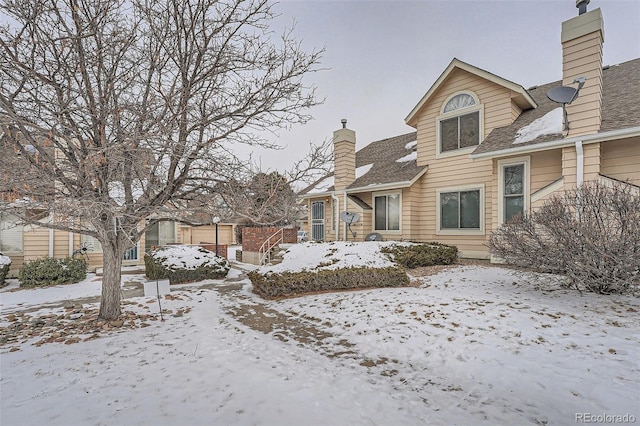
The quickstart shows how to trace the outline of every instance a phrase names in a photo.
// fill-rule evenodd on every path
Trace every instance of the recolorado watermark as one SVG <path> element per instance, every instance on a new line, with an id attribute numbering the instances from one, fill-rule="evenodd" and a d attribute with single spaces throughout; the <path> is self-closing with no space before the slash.
<path id="1" fill-rule="evenodd" d="M 628 413 L 624 414 L 605 414 L 583 413 L 575 413 L 575 422 L 578 423 L 610 424 L 615 424 L 636 423 L 636 416 Z"/>

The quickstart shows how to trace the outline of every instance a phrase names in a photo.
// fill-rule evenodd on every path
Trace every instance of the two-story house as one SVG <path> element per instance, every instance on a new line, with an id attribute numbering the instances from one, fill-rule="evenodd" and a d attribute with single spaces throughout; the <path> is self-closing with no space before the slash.
<path id="1" fill-rule="evenodd" d="M 308 204 L 310 235 L 313 240 L 363 240 L 372 232 L 390 240 L 437 241 L 458 246 L 462 257 L 489 258 L 487 242 L 491 232 L 515 214 L 523 214 L 540 205 L 553 193 L 573 188 L 588 180 L 623 180 L 632 185 L 640 184 L 640 58 L 614 66 L 603 67 L 604 24 L 600 8 L 589 12 L 582 10 L 579 15 L 562 23 L 561 40 L 563 64 L 562 80 L 526 89 L 520 85 L 457 59 L 453 60 L 404 120 L 415 132 L 374 142 L 355 152 L 355 131 L 343 127 L 334 132 L 334 172 L 302 191 L 300 196 Z M 565 105 L 553 101 L 546 95 L 554 88 L 564 86 L 569 93 L 582 82 L 577 97 Z M 349 225 L 340 219 L 340 212 L 358 213 L 358 221 Z"/>

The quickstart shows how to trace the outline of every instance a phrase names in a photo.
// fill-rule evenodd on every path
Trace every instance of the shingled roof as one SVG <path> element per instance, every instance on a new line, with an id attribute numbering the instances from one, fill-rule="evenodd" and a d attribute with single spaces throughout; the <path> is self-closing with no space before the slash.
<path id="1" fill-rule="evenodd" d="M 640 58 L 620 64 L 603 68 L 602 122 L 599 133 L 640 126 L 640 62 Z M 544 142 L 556 141 L 563 139 L 562 133 L 554 133 L 542 135 L 530 141 L 514 144 L 518 131 L 555 109 L 560 105 L 551 101 L 545 96 L 550 89 L 561 86 L 561 80 L 527 90 L 538 105 L 537 108 L 524 111 L 511 125 L 494 129 L 474 151 L 472 155 L 487 154 L 498 151 L 507 151 L 512 148 L 537 145 Z"/>
<path id="2" fill-rule="evenodd" d="M 356 152 L 356 178 L 347 189 L 357 189 L 369 187 L 373 188 L 382 185 L 396 184 L 400 186 L 411 182 L 426 170 L 426 166 L 417 167 L 416 160 L 416 131 L 405 134 L 373 142 Z M 330 192 L 334 191 L 333 180 L 333 174 L 329 174 L 301 191 L 300 195 L 310 195 Z"/>

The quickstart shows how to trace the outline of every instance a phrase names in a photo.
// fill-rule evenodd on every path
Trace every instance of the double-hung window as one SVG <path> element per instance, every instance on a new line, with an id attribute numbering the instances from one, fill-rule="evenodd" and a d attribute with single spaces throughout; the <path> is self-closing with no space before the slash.
<path id="1" fill-rule="evenodd" d="M 450 153 L 454 154 L 467 152 L 466 148 L 472 148 L 480 144 L 481 140 L 482 126 L 482 107 L 475 96 L 467 93 L 462 93 L 454 96 L 447 101 L 442 110 L 442 114 L 437 118 L 438 148 L 438 155 Z"/>
<path id="2" fill-rule="evenodd" d="M 18 218 L 11 215 L 0 213 L 0 252 L 7 253 L 19 253 L 23 252 L 23 226 L 19 222 Z"/>
<path id="3" fill-rule="evenodd" d="M 385 231 L 400 230 L 400 209 L 401 203 L 400 201 L 401 197 L 399 193 L 380 195 L 374 197 L 375 218 L 374 223 L 374 229 L 377 231 Z"/>
<path id="4" fill-rule="evenodd" d="M 513 159 L 501 160 L 498 162 L 499 172 L 499 195 L 498 211 L 500 223 L 508 221 L 514 217 L 524 215 L 528 210 L 529 184 L 529 169 L 530 157 L 522 157 Z"/>

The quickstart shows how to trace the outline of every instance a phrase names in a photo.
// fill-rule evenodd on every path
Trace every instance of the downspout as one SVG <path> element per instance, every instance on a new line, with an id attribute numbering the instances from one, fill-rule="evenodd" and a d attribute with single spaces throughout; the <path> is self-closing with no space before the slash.
<path id="1" fill-rule="evenodd" d="M 575 142 L 576 152 L 577 156 L 576 161 L 576 178 L 577 196 L 578 208 L 576 213 L 578 222 L 581 220 L 582 197 L 581 190 L 583 184 L 584 178 L 584 153 L 582 144 L 581 140 Z"/>
<path id="2" fill-rule="evenodd" d="M 333 213 L 334 219 L 335 239 L 338 240 L 339 228 L 339 214 L 335 214 L 339 212 L 339 205 L 340 207 L 339 199 L 335 194 L 335 192 L 332 192 L 331 195 L 332 201 L 333 199 L 336 204 L 334 208 L 335 208 L 334 215 Z"/>
<path id="3" fill-rule="evenodd" d="M 343 240 L 346 241 L 347 241 L 347 228 L 346 223 L 343 228 Z M 346 212 L 347 210 L 347 193 L 345 188 L 344 193 L 344 208 Z"/>
<path id="4" fill-rule="evenodd" d="M 54 255 L 54 229 L 50 227 L 49 232 L 49 257 L 53 257 Z M 52 224 L 54 219 L 53 216 L 53 211 L 50 215 L 50 220 Z"/>
<path id="5" fill-rule="evenodd" d="M 68 252 L 70 257 L 73 256 L 74 246 L 73 241 L 74 243 L 74 233 L 70 231 L 68 234 Z M 73 220 L 70 221 L 70 225 L 72 228 L 73 224 Z"/>
<path id="6" fill-rule="evenodd" d="M 583 183 L 584 179 L 584 154 L 582 142 L 581 140 L 575 142 L 576 154 L 577 154 L 576 165 L 576 183 L 577 187 L 581 187 Z"/>

